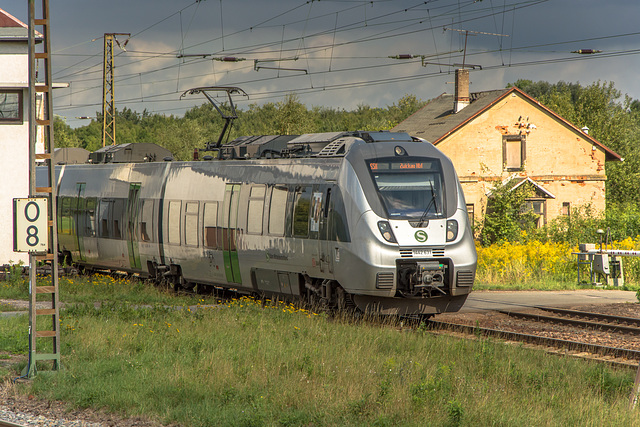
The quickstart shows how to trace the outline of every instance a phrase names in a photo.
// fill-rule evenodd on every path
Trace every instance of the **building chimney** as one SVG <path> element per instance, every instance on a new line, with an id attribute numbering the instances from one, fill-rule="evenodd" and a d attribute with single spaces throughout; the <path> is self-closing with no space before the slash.
<path id="1" fill-rule="evenodd" d="M 453 109 L 454 113 L 457 113 L 464 108 L 470 104 L 469 77 L 469 69 L 457 69 L 455 77 L 455 88 L 454 107 Z"/>

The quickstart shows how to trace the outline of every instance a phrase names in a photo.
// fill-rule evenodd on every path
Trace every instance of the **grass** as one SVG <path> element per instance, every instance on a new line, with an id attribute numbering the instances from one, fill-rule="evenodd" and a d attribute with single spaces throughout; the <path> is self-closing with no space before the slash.
<path id="1" fill-rule="evenodd" d="M 467 340 L 407 331 L 391 322 L 382 326 L 319 314 L 282 302 L 262 303 L 244 298 L 213 307 L 216 301 L 197 296 L 175 296 L 138 281 L 96 276 L 89 278 L 60 278 L 60 298 L 67 304 L 60 317 L 63 371 L 52 372 L 46 362 L 39 366 L 39 373 L 32 381 L 19 385 L 21 391 L 44 399 L 64 400 L 74 407 L 104 408 L 128 416 L 142 415 L 165 422 L 191 426 L 226 425 L 431 425 L 435 426 L 510 425 L 601 425 L 640 426 L 640 418 L 626 408 L 635 372 L 552 355 L 487 339 Z M 28 316 L 0 318 L 0 352 L 25 355 L 28 351 Z M 18 281 L 0 283 L 0 297 L 28 298 L 26 283 Z M 24 363 L 0 370 L 0 379 L 18 376 Z M 49 341 L 39 342 L 39 352 L 46 352 Z"/>
<path id="2" fill-rule="evenodd" d="M 118 302 L 143 305 L 164 304 L 188 304 L 195 303 L 198 298 L 192 295 L 176 295 L 175 293 L 159 289 L 142 280 L 130 279 L 125 276 L 115 276 L 100 274 L 96 274 L 92 276 L 69 276 L 59 277 L 59 295 L 64 303 L 80 303 L 91 304 L 95 302 Z M 0 281 L 0 298 L 29 300 L 28 279 L 15 279 L 7 281 Z M 51 284 L 51 279 L 47 277 L 38 277 L 37 286 L 46 286 Z M 50 298 L 47 294 L 37 295 L 38 299 L 44 301 Z"/>
<path id="3" fill-rule="evenodd" d="M 78 407 L 105 408 L 128 416 L 141 415 L 190 426 L 225 425 L 424 425 L 443 426 L 472 425 L 640 425 L 640 418 L 625 409 L 633 381 L 633 372 L 592 363 L 559 357 L 490 340 L 466 340 L 402 330 L 397 324 L 379 325 L 332 318 L 280 302 L 263 304 L 244 298 L 213 308 L 179 309 L 158 304 L 148 309 L 135 309 L 131 304 L 111 302 L 98 309 L 83 303 L 66 308 L 61 315 L 62 350 L 64 370 L 51 374 L 42 370 L 34 380 L 21 386 L 25 391 L 44 399 L 64 400 Z M 0 320 L 0 351 L 26 352 L 25 316 Z"/>

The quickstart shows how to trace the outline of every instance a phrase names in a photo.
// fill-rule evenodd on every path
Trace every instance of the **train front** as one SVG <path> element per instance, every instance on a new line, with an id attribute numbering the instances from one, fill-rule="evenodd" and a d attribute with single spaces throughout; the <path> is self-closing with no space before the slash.
<path id="1" fill-rule="evenodd" d="M 475 276 L 477 257 L 463 193 L 451 161 L 430 143 L 391 140 L 353 145 L 346 157 L 356 177 L 345 177 L 352 194 L 358 184 L 362 190 L 361 196 L 352 197 L 353 250 L 363 273 L 357 280 L 352 271 L 349 282 L 355 303 L 362 309 L 372 309 L 387 314 L 419 314 L 426 315 L 459 310 L 471 291 Z"/>

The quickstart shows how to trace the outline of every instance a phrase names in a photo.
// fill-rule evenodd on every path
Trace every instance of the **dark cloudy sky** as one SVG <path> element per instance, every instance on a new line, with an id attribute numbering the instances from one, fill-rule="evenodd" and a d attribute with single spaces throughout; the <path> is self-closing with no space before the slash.
<path id="1" fill-rule="evenodd" d="M 439 0 L 427 1 L 401 0 L 278 0 L 118 0 L 105 1 L 51 0 L 53 81 L 70 83 L 70 88 L 55 90 L 55 113 L 64 117 L 72 127 L 87 123 L 75 117 L 92 116 L 101 109 L 103 33 L 132 33 L 124 51 L 115 47 L 116 108 L 180 115 L 187 109 L 205 100 L 191 97 L 180 100 L 180 94 L 191 87 L 216 85 L 239 86 L 249 94 L 249 99 L 238 100 L 239 107 L 247 109 L 250 103 L 279 102 L 288 93 L 295 93 L 305 105 L 352 109 L 361 104 L 386 107 L 409 93 L 426 100 L 453 89 L 451 72 L 463 62 L 475 67 L 471 74 L 472 92 L 500 88 L 519 79 L 576 82 L 586 85 L 599 81 L 614 82 L 617 89 L 635 99 L 640 99 L 640 81 L 637 77 L 640 66 L 640 5 L 637 0 L 558 0 L 536 1 L 514 0 Z M 26 23 L 27 8 L 25 0 L 3 0 L 1 7 Z M 603 52 L 586 56 L 571 52 L 581 49 L 595 49 Z M 416 57 L 403 60 L 388 57 L 408 53 Z M 244 58 L 238 62 L 222 62 L 223 57 Z M 469 31 L 464 55 L 465 31 Z M 122 44 L 128 37 L 117 36 Z"/>

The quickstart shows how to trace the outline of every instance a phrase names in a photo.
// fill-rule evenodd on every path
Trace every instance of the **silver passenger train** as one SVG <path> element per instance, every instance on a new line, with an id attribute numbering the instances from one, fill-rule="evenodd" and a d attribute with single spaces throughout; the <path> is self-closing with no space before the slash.
<path id="1" fill-rule="evenodd" d="M 178 287 L 232 288 L 240 292 L 303 298 L 333 306 L 352 306 L 385 314 L 433 314 L 461 309 L 474 284 L 477 256 L 461 187 L 451 161 L 429 142 L 417 141 L 403 133 L 379 132 L 343 132 L 292 136 L 261 136 L 240 138 L 221 146 L 217 154 L 199 161 L 62 165 L 58 171 L 58 235 L 60 256 L 83 268 L 125 271 L 158 280 L 166 280 Z"/>

